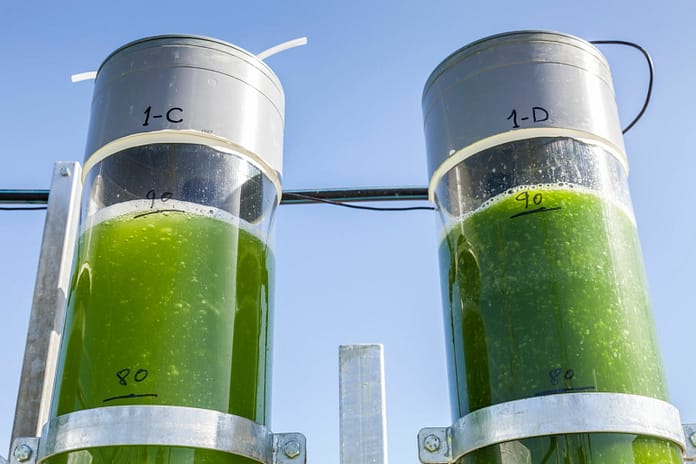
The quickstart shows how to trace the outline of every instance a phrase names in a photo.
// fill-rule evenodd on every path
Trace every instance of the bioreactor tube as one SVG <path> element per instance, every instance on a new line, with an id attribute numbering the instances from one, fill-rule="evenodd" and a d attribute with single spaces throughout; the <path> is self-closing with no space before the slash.
<path id="1" fill-rule="evenodd" d="M 591 44 L 569 35 L 543 32 L 517 32 L 490 37 L 460 49 L 440 64 L 430 77 L 424 90 L 423 106 L 430 175 L 430 196 L 441 212 L 440 260 L 443 302 L 447 336 L 452 413 L 455 420 L 480 409 L 512 401 L 546 396 L 609 392 L 667 400 L 667 393 L 652 318 L 638 237 L 627 184 L 628 169 L 609 68 L 602 54 Z M 460 462 L 513 464 L 572 463 L 681 463 L 680 447 L 669 441 L 635 434 L 590 432 L 533 437 L 493 444 L 465 455 Z"/>
<path id="2" fill-rule="evenodd" d="M 80 234 L 63 336 L 51 417 L 55 419 L 76 411 L 132 405 L 169 405 L 211 410 L 245 418 L 263 426 L 268 423 L 274 262 L 271 235 L 272 216 L 280 198 L 284 99 L 281 83 L 269 67 L 254 55 L 226 42 L 195 36 L 159 36 L 136 41 L 116 50 L 101 66 L 96 77 L 85 163 Z M 109 446 L 70 452 L 49 458 L 48 463 L 242 463 L 248 460 L 211 450 L 160 446 Z"/>

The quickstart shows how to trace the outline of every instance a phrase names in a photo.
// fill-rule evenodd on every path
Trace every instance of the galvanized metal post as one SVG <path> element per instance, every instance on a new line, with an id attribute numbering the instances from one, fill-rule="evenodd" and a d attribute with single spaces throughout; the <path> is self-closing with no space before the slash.
<path id="1" fill-rule="evenodd" d="M 341 464 L 387 464 L 386 415 L 385 400 L 383 346 L 375 344 L 359 345 L 344 345 L 339 347 L 340 418 L 340 448 Z"/>
<path id="2" fill-rule="evenodd" d="M 57 162 L 54 167 L 45 222 L 34 294 L 25 349 L 12 435 L 12 441 L 18 437 L 30 437 L 39 436 L 43 424 L 47 421 L 54 379 L 57 356 L 64 318 L 64 310 L 74 252 L 79 213 L 79 205 L 81 186 L 81 166 L 76 162 Z"/>
<path id="3" fill-rule="evenodd" d="M 696 462 L 696 424 L 684 424 L 683 426 L 685 438 L 686 449 L 683 457 L 685 462 Z"/>

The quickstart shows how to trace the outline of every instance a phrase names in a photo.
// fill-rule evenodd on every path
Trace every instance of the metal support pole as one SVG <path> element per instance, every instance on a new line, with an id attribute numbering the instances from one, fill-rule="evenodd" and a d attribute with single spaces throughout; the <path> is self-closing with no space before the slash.
<path id="1" fill-rule="evenodd" d="M 684 462 L 696 462 L 696 424 L 684 424 L 683 426 L 685 438 L 686 448 L 684 455 Z"/>
<path id="2" fill-rule="evenodd" d="M 78 220 L 81 185 L 81 168 L 77 162 L 57 162 L 54 167 L 34 293 L 14 420 L 12 438 L 39 436 L 43 424 L 47 421 L 56 365 L 59 343 L 64 321 L 65 304 L 74 252 Z"/>
<path id="3" fill-rule="evenodd" d="M 387 464 L 386 418 L 383 349 L 382 345 L 344 345 L 339 347 L 340 418 L 340 450 L 341 464 Z"/>

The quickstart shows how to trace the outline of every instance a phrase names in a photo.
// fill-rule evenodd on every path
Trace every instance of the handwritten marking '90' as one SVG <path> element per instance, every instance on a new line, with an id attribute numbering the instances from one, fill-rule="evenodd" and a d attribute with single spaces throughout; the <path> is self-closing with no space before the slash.
<path id="1" fill-rule="evenodd" d="M 156 191 L 153 189 L 148 191 L 145 198 L 151 200 L 150 209 L 154 208 L 155 202 L 156 200 L 160 200 L 162 203 L 166 203 L 170 199 L 172 198 L 173 194 L 172 192 L 164 192 L 158 196 Z"/>
<path id="2" fill-rule="evenodd" d="M 525 209 L 529 208 L 530 204 L 530 198 L 532 204 L 537 206 L 541 204 L 543 200 L 543 197 L 541 193 L 536 193 L 532 196 L 528 191 L 523 191 L 515 197 L 515 201 L 524 202 Z"/>

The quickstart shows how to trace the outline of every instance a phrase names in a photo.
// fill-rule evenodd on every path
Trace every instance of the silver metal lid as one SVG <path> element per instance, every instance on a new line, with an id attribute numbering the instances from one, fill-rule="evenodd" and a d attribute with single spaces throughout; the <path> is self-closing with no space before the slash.
<path id="1" fill-rule="evenodd" d="M 282 174 L 282 153 L 284 118 L 284 94 L 279 79 L 265 63 L 254 55 L 229 43 L 205 37 L 182 35 L 168 35 L 147 38 L 131 42 L 112 53 L 104 62 L 97 73 L 86 152 L 85 172 L 101 159 L 125 148 L 167 140 L 172 143 L 197 143 L 218 147 L 248 156 L 273 178 Z"/>
<path id="2" fill-rule="evenodd" d="M 501 143 L 536 137 L 569 136 L 605 145 L 626 165 L 625 149 L 616 106 L 610 69 L 603 55 L 590 43 L 570 35 L 552 32 L 520 31 L 491 36 L 461 48 L 443 61 L 431 74 L 424 89 L 422 102 L 430 174 L 434 183 L 451 167 L 466 157 Z"/>

